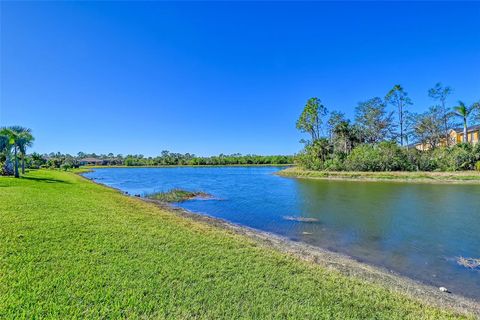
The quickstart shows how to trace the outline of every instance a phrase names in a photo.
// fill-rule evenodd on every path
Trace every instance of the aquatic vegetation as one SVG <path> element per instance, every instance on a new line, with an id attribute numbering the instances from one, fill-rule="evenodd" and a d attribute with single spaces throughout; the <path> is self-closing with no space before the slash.
<path id="1" fill-rule="evenodd" d="M 188 191 L 180 189 L 173 189 L 166 192 L 159 192 L 147 195 L 146 197 L 151 199 L 158 200 L 164 202 L 181 202 L 197 198 L 201 198 L 206 199 L 213 197 L 209 194 L 204 192 L 192 191 Z"/>

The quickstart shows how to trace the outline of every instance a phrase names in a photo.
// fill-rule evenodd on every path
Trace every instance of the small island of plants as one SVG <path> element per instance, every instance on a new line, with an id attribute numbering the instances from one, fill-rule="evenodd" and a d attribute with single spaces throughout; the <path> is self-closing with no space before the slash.
<path id="1" fill-rule="evenodd" d="M 210 194 L 204 192 L 194 191 L 189 191 L 181 189 L 173 189 L 166 192 L 158 192 L 150 194 L 145 197 L 167 203 L 182 202 L 189 200 L 196 199 L 194 198 L 204 199 L 213 198 Z"/>

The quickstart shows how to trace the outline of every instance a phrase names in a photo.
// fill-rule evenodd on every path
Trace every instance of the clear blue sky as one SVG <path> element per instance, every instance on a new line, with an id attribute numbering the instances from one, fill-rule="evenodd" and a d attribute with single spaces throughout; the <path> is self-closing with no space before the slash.
<path id="1" fill-rule="evenodd" d="M 18 124 L 32 128 L 36 137 L 34 150 L 41 153 L 55 151 L 74 153 L 78 152 L 159 154 L 163 150 L 209 155 L 221 153 L 291 154 L 299 151 L 302 135 L 295 130 L 295 122 L 308 97 L 318 96 L 329 109 L 341 110 L 351 117 L 358 101 L 385 94 L 394 84 L 399 83 L 408 91 L 415 104 L 412 110 L 420 111 L 433 104 L 425 92 L 438 81 L 453 86 L 455 93 L 448 103 L 453 105 L 458 98 L 470 103 L 480 98 L 480 3 L 411 3 L 271 3 L 168 3 L 146 2 L 3 2 L 1 6 L 1 73 L 0 126 Z"/>

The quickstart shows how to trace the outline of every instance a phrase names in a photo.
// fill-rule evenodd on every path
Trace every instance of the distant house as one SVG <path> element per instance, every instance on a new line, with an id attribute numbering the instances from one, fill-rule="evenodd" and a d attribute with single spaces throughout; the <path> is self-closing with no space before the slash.
<path id="1" fill-rule="evenodd" d="M 476 125 L 467 128 L 467 132 L 468 142 L 474 144 L 478 143 L 480 139 L 480 125 Z M 463 141 L 464 132 L 463 128 L 456 128 L 458 129 L 454 129 L 450 130 L 449 134 L 452 140 L 456 143 L 462 143 Z"/>
<path id="2" fill-rule="evenodd" d="M 84 159 L 80 159 L 79 162 L 80 165 L 102 165 L 104 164 L 104 160 L 99 159 L 95 158 L 82 158 Z"/>
<path id="3" fill-rule="evenodd" d="M 451 129 L 448 131 L 449 137 L 448 145 L 452 145 L 462 143 L 463 141 L 464 132 L 463 127 L 459 128 Z M 475 144 L 479 143 L 480 139 L 480 125 L 474 125 L 476 126 L 471 126 L 467 128 L 468 143 Z M 432 147 L 428 144 L 423 143 L 415 144 L 415 149 L 423 151 L 428 150 Z M 437 145 L 438 147 L 447 145 L 445 137 L 444 139 L 443 137 Z"/>

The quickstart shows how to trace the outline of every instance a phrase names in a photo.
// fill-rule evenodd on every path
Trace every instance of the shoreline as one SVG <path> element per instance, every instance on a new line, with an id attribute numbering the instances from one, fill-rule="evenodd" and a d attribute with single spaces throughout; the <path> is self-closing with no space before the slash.
<path id="1" fill-rule="evenodd" d="M 391 291 L 406 295 L 406 296 L 436 307 L 449 309 L 464 315 L 472 314 L 480 319 L 480 301 L 454 293 L 441 292 L 438 287 L 433 286 L 403 275 L 383 267 L 359 261 L 348 255 L 297 241 L 272 233 L 237 224 L 205 214 L 195 212 L 157 200 L 125 194 L 122 190 L 101 183 L 83 176 L 81 171 L 76 174 L 88 181 L 106 188 L 112 189 L 126 197 L 153 204 L 160 209 L 181 217 L 206 224 L 238 235 L 247 237 L 265 248 L 280 252 L 301 260 L 318 265 L 324 268 L 338 272 L 343 275 L 379 285 Z"/>
<path id="2" fill-rule="evenodd" d="M 326 171 L 317 171 L 303 169 L 296 166 L 293 166 L 279 171 L 275 173 L 276 175 L 289 178 L 328 180 L 366 182 L 390 182 L 413 183 L 455 184 L 480 184 L 480 172 L 474 171 L 444 172 L 409 172 L 405 171 L 379 172 Z"/>
<path id="3" fill-rule="evenodd" d="M 138 198 L 139 200 L 154 204 L 161 209 L 169 211 L 173 214 L 231 232 L 235 234 L 247 237 L 269 249 L 275 250 L 294 257 L 340 273 L 346 276 L 355 278 L 382 286 L 392 291 L 400 293 L 433 306 L 450 309 L 462 314 L 472 314 L 480 319 L 480 303 L 471 298 L 453 293 L 441 292 L 438 288 L 379 266 L 361 262 L 345 254 L 328 250 L 302 242 L 292 240 L 279 235 L 232 223 L 226 220 L 191 211 L 153 199 L 143 198 Z"/>

